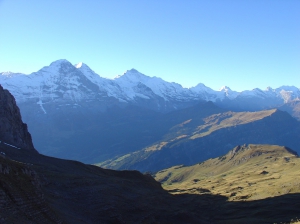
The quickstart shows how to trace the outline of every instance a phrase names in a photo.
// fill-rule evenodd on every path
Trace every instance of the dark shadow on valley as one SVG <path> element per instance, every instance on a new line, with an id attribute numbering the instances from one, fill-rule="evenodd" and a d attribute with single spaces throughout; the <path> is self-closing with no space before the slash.
<path id="1" fill-rule="evenodd" d="M 228 201 L 226 196 L 206 194 L 199 195 L 193 194 L 183 194 L 173 195 L 175 201 L 179 202 L 182 206 L 182 210 L 176 215 L 177 221 L 180 220 L 188 220 L 188 214 L 193 214 L 195 219 L 201 220 L 205 223 L 250 223 L 282 223 L 280 222 L 288 223 L 300 216 L 300 193 L 295 194 L 288 194 L 280 196 L 272 197 L 260 200 L 248 201 Z M 195 223 L 191 220 L 192 223 Z"/>

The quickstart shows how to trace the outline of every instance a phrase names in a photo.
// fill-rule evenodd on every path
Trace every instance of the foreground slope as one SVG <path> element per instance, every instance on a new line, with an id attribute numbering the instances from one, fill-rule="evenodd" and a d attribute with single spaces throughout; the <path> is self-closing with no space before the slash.
<path id="1" fill-rule="evenodd" d="M 9 171 L 1 173 L 1 186 L 10 186 L 2 188 L 4 194 L 8 198 L 2 206 L 1 214 L 6 222 L 10 223 L 14 215 L 8 212 L 15 210 L 20 212 L 22 219 L 26 222 L 33 221 L 37 223 L 52 222 L 54 218 L 49 218 L 47 212 L 44 216 L 38 217 L 31 217 L 30 214 L 41 214 L 45 210 L 58 220 L 62 220 L 68 223 L 94 223 L 114 221 L 119 223 L 122 220 L 141 222 L 148 219 L 146 216 L 152 214 L 146 210 L 153 208 L 147 204 L 147 201 L 155 202 L 160 194 L 166 195 L 159 184 L 151 176 L 143 175 L 136 171 L 116 172 L 118 171 L 107 170 L 73 161 L 62 160 L 22 151 L 4 145 L 0 145 L 0 150 L 6 155 L 1 160 L 1 166 L 4 167 Z M 20 211 L 23 205 L 34 210 L 30 212 L 28 210 Z M 18 169 L 24 173 L 17 175 L 15 173 L 19 166 L 24 166 Z M 36 179 L 37 183 L 32 182 Z M 18 187 L 21 183 L 22 188 Z M 28 172 L 22 170 L 28 169 Z M 48 210 L 44 209 L 45 206 Z"/>
<path id="2" fill-rule="evenodd" d="M 0 172 L 0 192 L 1 208 L 0 213 L 1 223 L 137 223 L 271 223 L 287 222 L 299 216 L 300 198 L 300 193 L 286 194 L 275 197 L 252 201 L 228 201 L 226 196 L 210 194 L 199 194 L 195 193 L 172 195 L 162 189 L 159 183 L 155 182 L 153 178 L 135 171 L 119 171 L 107 170 L 73 161 L 57 159 L 30 152 L 20 150 L 1 145 L 0 150 L 6 154 L 5 158 L 0 159 L 1 166 L 10 164 L 10 172 Z M 19 175 L 14 171 L 18 170 Z"/>
<path id="3" fill-rule="evenodd" d="M 158 172 L 155 176 L 156 180 L 162 182 L 164 188 L 175 194 L 189 193 L 196 194 L 209 194 L 222 195 L 228 197 L 231 201 L 242 200 L 254 200 L 283 195 L 290 193 L 300 193 L 300 160 L 297 153 L 286 147 L 271 145 L 252 145 L 237 146 L 225 155 L 188 167 L 181 166 L 177 166 Z"/>
<path id="4" fill-rule="evenodd" d="M 116 169 L 137 169 L 141 171 L 151 171 L 153 172 L 173 166 L 182 164 L 186 165 L 190 165 L 207 160 L 207 159 L 223 155 L 234 146 L 238 145 L 255 143 L 256 144 L 273 144 L 284 145 L 294 149 L 300 153 L 300 123 L 285 112 L 275 109 L 266 111 L 252 112 L 224 112 L 215 114 L 199 119 L 188 119 L 172 127 L 166 135 L 159 141 L 139 151 L 128 154 L 116 159 L 107 161 L 99 164 L 101 166 Z"/>

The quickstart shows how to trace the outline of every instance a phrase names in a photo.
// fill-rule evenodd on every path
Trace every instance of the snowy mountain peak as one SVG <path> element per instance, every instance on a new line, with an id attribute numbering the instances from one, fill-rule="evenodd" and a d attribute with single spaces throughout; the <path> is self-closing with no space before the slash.
<path id="1" fill-rule="evenodd" d="M 126 71 L 123 75 L 128 76 L 137 76 L 135 77 L 146 76 L 135 69 L 133 68 L 131 69 Z"/>
<path id="2" fill-rule="evenodd" d="M 277 88 L 279 90 L 290 91 L 294 92 L 298 92 L 299 90 L 297 87 L 293 86 L 279 86 L 281 87 Z"/>
<path id="3" fill-rule="evenodd" d="M 225 92 L 232 91 L 230 88 L 230 87 L 227 86 L 223 86 L 218 90 L 221 91 Z"/>
<path id="4" fill-rule="evenodd" d="M 4 76 L 10 77 L 14 75 L 15 73 L 8 71 L 6 72 L 1 72 L 0 74 Z"/>
<path id="5" fill-rule="evenodd" d="M 98 83 L 99 81 L 100 76 L 93 71 L 89 66 L 82 62 L 79 63 L 74 65 L 75 68 L 83 73 L 89 80 L 93 82 Z"/>
<path id="6" fill-rule="evenodd" d="M 80 62 L 74 65 L 76 68 L 81 68 L 83 64 L 84 63 Z"/>
<path id="7" fill-rule="evenodd" d="M 48 66 L 43 67 L 42 69 L 37 72 L 40 72 L 52 74 L 57 74 L 61 73 L 66 74 L 72 72 L 76 69 L 68 60 L 64 59 L 61 59 L 53 62 Z"/>
<path id="8" fill-rule="evenodd" d="M 115 77 L 115 79 L 120 79 L 124 80 L 122 79 L 130 80 L 132 82 L 143 82 L 142 80 L 150 78 L 150 77 L 145 75 L 141 73 L 135 69 L 130 69 L 132 70 L 128 70 L 122 75 L 118 75 L 120 76 Z"/>
<path id="9" fill-rule="evenodd" d="M 6 72 L 1 72 L 0 74 L 3 75 L 10 75 L 14 73 L 9 71 L 8 71 Z"/>
<path id="10" fill-rule="evenodd" d="M 197 84 L 195 87 L 191 87 L 194 88 L 208 88 L 202 83 Z"/>
<path id="11" fill-rule="evenodd" d="M 133 69 L 127 70 L 127 72 L 134 73 L 139 73 L 136 69 L 132 68 Z"/>
<path id="12" fill-rule="evenodd" d="M 84 70 L 91 71 L 94 73 L 95 73 L 89 66 L 82 62 L 80 62 L 76 64 L 75 63 L 74 67 L 82 71 Z"/>
<path id="13" fill-rule="evenodd" d="M 204 92 L 216 92 L 202 83 L 200 83 L 198 84 L 194 87 L 192 87 L 189 89 L 197 93 Z"/>
<path id="14" fill-rule="evenodd" d="M 218 92 L 200 83 L 196 86 L 191 88 L 184 88 L 179 84 L 166 81 L 158 77 L 144 75 L 134 68 L 127 70 L 124 74 L 113 79 L 109 79 L 101 77 L 85 64 L 81 62 L 73 65 L 65 59 L 61 59 L 53 62 L 49 65 L 29 75 L 18 73 L 6 72 L 0 73 L 0 84 L 11 91 L 16 98 L 18 102 L 25 102 L 28 100 L 36 100 L 43 110 L 42 105 L 46 102 L 56 102 L 68 101 L 77 102 L 88 99 L 98 99 L 102 102 L 108 100 L 123 102 L 143 102 L 148 105 L 145 100 L 150 100 L 152 106 L 159 110 L 168 110 L 172 107 L 179 108 L 178 105 L 182 105 L 201 100 L 212 101 L 221 104 L 225 104 L 234 99 L 238 102 L 242 104 L 248 99 L 260 100 L 263 102 L 269 102 L 268 107 L 290 101 L 300 98 L 300 90 L 294 86 L 284 86 L 274 89 L 269 87 L 265 90 L 256 89 L 237 92 L 232 90 L 227 86 L 223 86 Z"/>
<path id="15" fill-rule="evenodd" d="M 59 66 L 63 64 L 71 64 L 68 60 L 64 59 L 60 59 L 58 60 L 57 60 L 51 63 L 50 66 Z"/>
<path id="16" fill-rule="evenodd" d="M 233 100 L 231 99 L 235 99 L 239 94 L 240 93 L 232 90 L 227 86 L 224 86 L 220 88 L 219 91 L 219 92 L 224 93 L 227 98 Z"/>

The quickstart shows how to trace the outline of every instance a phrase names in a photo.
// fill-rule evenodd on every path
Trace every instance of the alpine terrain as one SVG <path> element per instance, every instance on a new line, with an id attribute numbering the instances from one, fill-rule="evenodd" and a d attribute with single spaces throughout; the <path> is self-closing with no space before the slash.
<path id="1" fill-rule="evenodd" d="M 61 158 L 73 159 L 88 163 L 98 163 L 118 158 L 153 146 L 164 140 L 169 141 L 176 135 L 173 130 L 180 128 L 181 123 L 188 122 L 182 126 L 197 125 L 187 130 L 191 131 L 201 124 L 203 118 L 215 114 L 232 111 L 238 112 L 263 110 L 277 108 L 286 111 L 299 120 L 297 109 L 300 93 L 299 88 L 292 86 L 284 86 L 274 89 L 269 87 L 265 90 L 256 89 L 237 92 L 226 86 L 217 91 L 213 90 L 201 83 L 191 88 L 183 88 L 180 84 L 167 82 L 157 77 L 150 77 L 143 74 L 134 69 L 128 70 L 124 74 L 111 79 L 101 77 L 84 63 L 73 65 L 65 59 L 55 61 L 36 72 L 28 75 L 10 72 L 2 72 L 0 76 L 0 84 L 14 96 L 33 139 L 33 143 L 40 153 Z M 225 142 L 224 148 L 220 149 L 220 145 L 211 153 L 207 152 L 200 160 L 206 159 L 210 156 L 219 156 L 214 151 L 224 153 L 236 144 L 252 143 L 247 140 L 243 142 L 241 136 L 241 141 Z M 281 140 L 275 140 L 274 136 L 257 143 L 282 144 Z M 186 109 L 194 112 L 193 118 L 186 114 Z M 183 145 L 180 144 L 190 138 L 181 139 L 177 145 Z M 221 128 L 212 135 L 228 129 Z M 216 106 L 210 112 L 209 109 L 214 107 L 207 102 L 211 102 Z M 195 162 L 192 158 L 188 164 Z M 294 134 L 288 131 L 287 136 Z M 201 123 L 194 123 L 199 119 Z M 198 141 L 200 136 L 194 137 Z M 237 131 L 242 126 L 237 126 Z M 200 111 L 206 111 L 205 115 Z M 188 131 L 179 130 L 183 133 Z M 164 167 L 157 167 L 156 170 Z M 277 122 L 275 118 L 272 122 Z M 236 127 L 232 124 L 232 129 Z M 119 165 L 114 167 L 124 167 Z M 192 119 L 191 123 L 187 121 Z"/>
<path id="2" fill-rule="evenodd" d="M 297 182 L 298 159 L 293 151 L 285 147 L 273 146 L 261 146 L 237 147 L 224 157 L 220 158 L 214 162 L 206 162 L 204 173 L 209 175 L 209 167 L 216 166 L 209 179 L 215 186 L 217 193 L 220 189 L 220 180 L 225 182 L 231 196 L 236 195 L 235 202 L 228 201 L 226 196 L 216 194 L 212 191 L 198 188 L 197 194 L 192 193 L 190 187 L 182 191 L 189 191 L 191 194 L 171 194 L 162 188 L 159 182 L 155 181 L 152 176 L 135 171 L 115 171 L 84 164 L 76 161 L 59 159 L 42 155 L 34 149 L 28 132 L 15 103 L 14 97 L 0 86 L 1 119 L 0 168 L 0 222 L 6 224 L 15 223 L 123 223 L 261 223 L 288 222 L 299 215 L 300 197 Z M 259 194 L 259 200 L 251 201 L 244 201 L 246 192 L 261 192 L 248 190 L 253 185 L 261 186 L 266 180 L 270 189 L 274 185 L 275 197 L 265 198 L 270 194 Z M 235 189 L 230 188 L 226 176 L 240 182 L 240 186 Z M 273 182 L 279 178 L 285 185 L 282 191 L 276 193 L 278 186 Z M 247 171 L 248 176 L 244 178 L 240 177 L 240 171 Z M 212 175 L 218 175 L 218 171 L 221 175 L 218 183 Z M 197 183 L 206 176 L 197 177 L 192 183 Z M 219 171 L 218 165 L 226 168 L 224 174 Z M 176 182 L 171 174 L 167 174 L 167 178 L 173 179 L 172 183 Z M 176 181 L 189 181 L 189 180 L 183 177 Z M 173 192 L 183 190 L 179 186 Z M 239 165 L 241 169 L 233 169 Z M 161 175 L 168 171 L 161 171 Z M 248 172 L 251 167 L 253 172 Z M 272 164 L 268 161 L 276 161 Z M 247 168 L 242 166 L 248 164 Z M 198 192 L 209 192 L 200 194 Z M 234 182 L 234 186 L 238 184 Z"/>

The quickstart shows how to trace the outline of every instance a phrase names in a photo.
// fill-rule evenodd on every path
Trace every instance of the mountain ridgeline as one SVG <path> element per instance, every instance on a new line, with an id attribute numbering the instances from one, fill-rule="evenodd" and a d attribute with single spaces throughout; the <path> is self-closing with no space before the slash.
<path id="1" fill-rule="evenodd" d="M 133 152 L 116 159 L 112 159 L 98 164 L 108 168 L 119 169 L 135 169 L 143 171 L 156 171 L 180 164 L 189 165 L 204 161 L 210 158 L 221 156 L 236 145 L 251 144 L 271 144 L 284 145 L 300 152 L 299 144 L 300 123 L 286 112 L 275 109 L 256 112 L 225 112 L 211 115 L 198 120 L 188 119 L 169 129 L 169 132 L 165 134 L 161 140 L 138 151 Z"/>
<path id="2" fill-rule="evenodd" d="M 190 164 L 210 157 L 219 155 L 237 144 L 252 143 L 282 144 L 288 142 L 288 147 L 293 147 L 296 140 L 291 141 L 281 139 L 290 139 L 296 135 L 293 131 L 289 131 L 280 119 L 292 119 L 287 113 L 279 116 L 271 116 L 273 120 L 263 127 L 266 132 L 259 134 L 260 124 L 258 120 L 251 121 L 251 115 L 249 121 L 238 125 L 218 126 L 218 130 L 209 132 L 202 136 L 210 125 L 212 131 L 216 126 L 211 123 L 204 124 L 210 116 L 231 116 L 235 117 L 234 112 L 269 110 L 275 108 L 279 108 L 286 111 L 296 118 L 300 119 L 297 107 L 300 95 L 299 88 L 292 86 L 283 86 L 275 89 L 269 88 L 265 90 L 256 89 L 237 92 L 225 87 L 218 91 L 213 90 L 201 83 L 191 88 L 183 88 L 180 84 L 166 82 L 160 78 L 147 76 L 134 69 L 129 70 L 124 74 L 113 79 L 102 78 L 84 63 L 73 65 L 66 60 L 58 60 L 29 75 L 19 73 L 3 72 L 0 76 L 0 84 L 13 94 L 19 107 L 24 121 L 28 124 L 28 128 L 33 137 L 33 143 L 40 153 L 55 157 L 78 160 L 87 163 L 100 163 L 107 167 L 123 169 L 130 168 L 145 170 L 156 170 L 172 164 L 165 160 L 165 165 L 154 168 L 156 159 L 154 155 L 164 158 L 173 157 L 172 161 Z M 145 157 L 155 160 L 150 166 L 144 164 Z M 291 129 L 295 130 L 298 124 L 297 120 L 291 120 Z M 193 158 L 188 158 L 189 153 L 184 153 L 187 147 L 191 147 Z M 284 130 L 287 137 L 275 139 L 275 134 L 283 135 Z M 123 164 L 124 157 L 128 162 L 127 166 Z M 238 140 L 233 140 L 237 131 Z M 253 130 L 246 133 L 243 128 Z M 190 132 L 198 132 L 195 136 Z M 282 128 L 276 128 L 282 123 Z M 178 155 L 172 153 L 177 151 Z"/>
<path id="3" fill-rule="evenodd" d="M 67 105 L 76 108 L 81 106 L 81 103 L 93 102 L 93 110 L 103 111 L 112 105 L 123 105 L 131 104 L 161 112 L 167 112 L 197 104 L 200 101 L 212 101 L 218 106 L 252 111 L 273 108 L 295 100 L 299 100 L 300 95 L 300 91 L 297 87 L 291 86 L 284 86 L 274 89 L 269 87 L 265 90 L 256 89 L 239 92 L 233 91 L 228 87 L 225 86 L 218 91 L 213 90 L 201 83 L 191 88 L 183 88 L 180 84 L 167 82 L 157 77 L 150 77 L 143 74 L 134 69 L 128 70 L 124 74 L 111 79 L 102 78 L 91 69 L 85 63 L 80 63 L 74 66 L 66 60 L 58 60 L 44 67 L 40 70 L 29 75 L 25 75 L 20 73 L 6 72 L 0 73 L 0 83 L 14 95 L 18 103 L 29 102 L 33 102 L 39 105 L 39 110 L 44 113 L 47 113 L 45 106 L 52 103 L 57 103 L 56 108 L 58 109 Z"/>
<path id="4" fill-rule="evenodd" d="M 155 175 L 156 180 L 160 181 L 165 189 L 174 194 L 182 194 L 186 193 L 195 194 L 217 194 L 225 196 L 232 201 L 244 200 L 246 201 L 255 200 L 282 195 L 289 193 L 296 193 L 300 191 L 300 180 L 299 176 L 300 160 L 296 152 L 286 147 L 271 145 L 256 145 L 250 144 L 236 147 L 220 157 L 211 159 L 192 166 L 175 166 L 158 172 Z"/>

